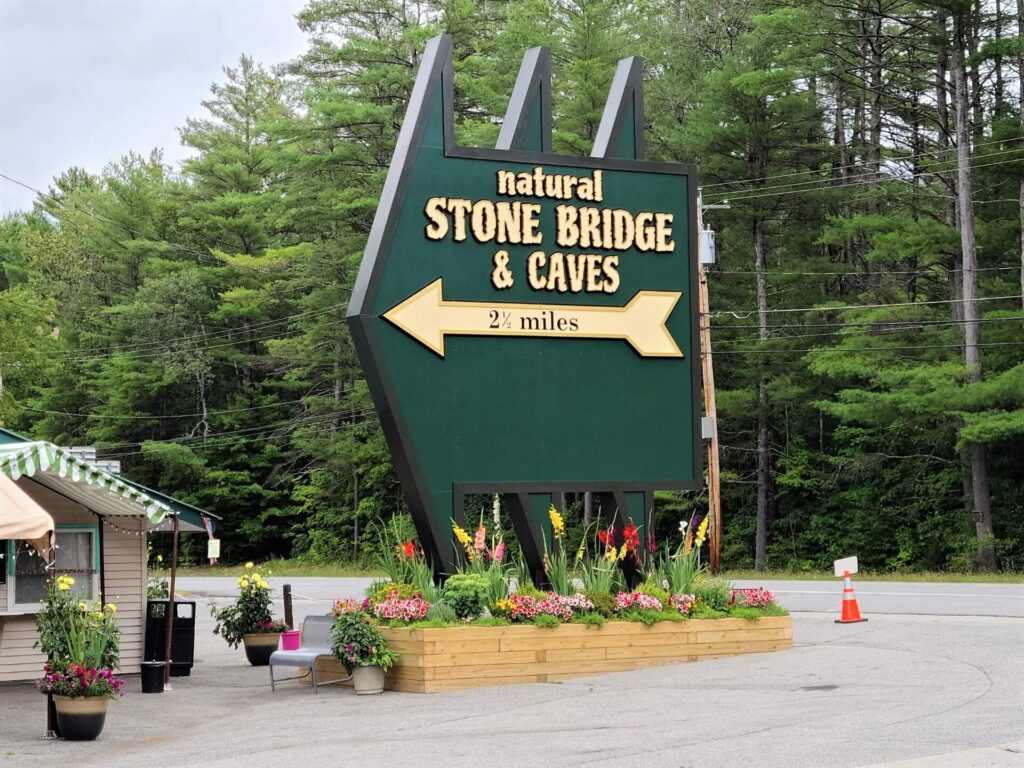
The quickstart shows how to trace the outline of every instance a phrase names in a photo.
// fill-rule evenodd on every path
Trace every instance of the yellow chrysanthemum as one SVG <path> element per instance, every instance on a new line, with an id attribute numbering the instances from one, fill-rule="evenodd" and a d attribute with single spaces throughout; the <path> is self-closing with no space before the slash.
<path id="1" fill-rule="evenodd" d="M 117 609 L 115 604 L 111 603 L 110 603 L 106 606 L 106 610 L 107 610 L 111 613 L 115 613 Z"/>
<path id="2" fill-rule="evenodd" d="M 705 516 L 698 528 L 695 540 L 695 546 L 699 548 L 703 543 L 707 533 L 709 518 L 709 516 Z"/>
<path id="3" fill-rule="evenodd" d="M 251 560 L 245 564 L 245 568 L 248 569 L 252 569 L 254 568 L 254 564 Z"/>
<path id="4" fill-rule="evenodd" d="M 58 589 L 61 591 L 65 591 L 69 590 L 70 586 L 67 582 L 60 582 L 58 585 Z"/>
<path id="5" fill-rule="evenodd" d="M 269 583 L 266 581 L 259 581 L 259 586 L 264 589 L 269 589 Z"/>
<path id="6" fill-rule="evenodd" d="M 565 531 L 565 525 L 564 520 L 554 505 L 551 505 L 549 509 L 549 516 L 552 527 L 553 534 L 555 539 L 561 539 Z"/>
<path id="7" fill-rule="evenodd" d="M 238 581 L 239 586 L 243 587 L 247 587 L 249 583 L 248 579 L 245 577 L 241 577 Z"/>

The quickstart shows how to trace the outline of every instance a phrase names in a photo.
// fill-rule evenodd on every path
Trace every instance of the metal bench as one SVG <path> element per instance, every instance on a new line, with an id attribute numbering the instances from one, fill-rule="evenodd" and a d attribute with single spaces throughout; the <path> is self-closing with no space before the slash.
<path id="1" fill-rule="evenodd" d="M 300 649 L 292 651 L 277 650 L 271 656 L 269 662 L 270 679 L 272 691 L 276 690 L 276 682 L 303 679 L 310 676 L 314 693 L 318 693 L 318 686 L 348 681 L 352 676 L 325 681 L 318 681 L 316 673 L 316 660 L 322 657 L 333 657 L 330 645 L 330 631 L 334 620 L 331 615 L 324 616 L 307 616 L 302 625 Z M 275 679 L 273 666 L 308 667 L 308 673 L 294 677 Z"/>

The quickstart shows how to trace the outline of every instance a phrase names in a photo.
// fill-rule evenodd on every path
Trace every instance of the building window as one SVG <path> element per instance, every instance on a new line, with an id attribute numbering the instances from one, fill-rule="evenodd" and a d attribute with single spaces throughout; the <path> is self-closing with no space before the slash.
<path id="1" fill-rule="evenodd" d="M 95 599 L 99 561 L 97 545 L 98 531 L 95 526 L 56 526 L 56 575 L 68 575 L 75 579 L 73 590 L 81 599 L 90 600 Z M 45 560 L 26 542 L 11 542 L 8 551 L 11 562 L 9 568 L 12 584 L 8 587 L 10 604 L 19 608 L 36 608 L 45 595 L 48 576 L 45 569 Z"/>

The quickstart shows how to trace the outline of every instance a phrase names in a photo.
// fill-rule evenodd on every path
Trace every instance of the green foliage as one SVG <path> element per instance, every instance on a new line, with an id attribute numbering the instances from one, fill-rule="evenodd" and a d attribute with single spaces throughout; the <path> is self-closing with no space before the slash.
<path id="1" fill-rule="evenodd" d="M 120 637 L 115 618 L 116 607 L 112 604 L 106 605 L 83 602 L 73 588 L 74 578 L 67 576 L 59 576 L 47 582 L 46 593 L 36 617 L 39 638 L 36 644 L 52 666 L 74 664 L 81 667 L 107 669 L 117 667 L 119 658 Z"/>
<path id="2" fill-rule="evenodd" d="M 457 617 L 461 619 L 475 619 L 480 617 L 488 606 L 489 592 L 489 585 L 487 579 L 478 574 L 467 573 L 450 575 L 443 588 L 443 599 L 454 611 Z"/>
<path id="3" fill-rule="evenodd" d="M 332 626 L 330 635 L 331 649 L 335 656 L 345 667 L 350 674 L 356 666 L 377 666 L 387 673 L 398 659 L 398 653 L 390 648 L 385 637 L 367 614 L 359 612 L 346 612 L 336 618 Z"/>
<path id="4" fill-rule="evenodd" d="M 731 584 L 726 580 L 719 578 L 702 578 L 693 583 L 693 593 L 700 607 L 720 612 L 728 611 L 731 597 Z"/>
<path id="5" fill-rule="evenodd" d="M 532 597 L 536 599 L 542 599 L 547 593 L 538 589 L 530 581 L 518 583 L 514 594 Z"/>
<path id="6" fill-rule="evenodd" d="M 595 611 L 605 617 L 611 617 L 615 615 L 615 597 L 608 592 L 602 591 L 586 590 L 585 596 L 594 606 Z"/>
<path id="7" fill-rule="evenodd" d="M 457 622 L 458 616 L 453 608 L 442 599 L 432 603 L 425 616 L 425 621 L 440 622 L 441 626 Z"/>
<path id="8" fill-rule="evenodd" d="M 248 569 L 245 574 L 238 579 L 239 595 L 233 604 L 220 608 L 211 603 L 211 614 L 215 620 L 214 634 L 222 636 L 231 647 L 236 648 L 243 641 L 244 635 L 276 630 L 268 629 L 272 623 L 271 610 L 271 594 L 269 585 L 258 571 Z"/>
<path id="9" fill-rule="evenodd" d="M 557 616 L 541 613 L 534 617 L 533 622 L 537 627 L 552 628 L 560 626 L 562 622 Z"/>
<path id="10" fill-rule="evenodd" d="M 584 612 L 575 612 L 569 623 L 575 623 L 599 627 L 604 625 L 607 619 L 603 613 L 596 611 L 588 611 Z"/>
<path id="11" fill-rule="evenodd" d="M 641 3 L 514 0 L 506 4 L 310 1 L 296 18 L 310 43 L 283 71 L 243 58 L 230 67 L 180 133 L 190 159 L 176 169 L 158 155 L 128 154 L 102 169 L 68 169 L 29 212 L 0 217 L 0 424 L 39 439 L 98 446 L 101 456 L 121 459 L 126 476 L 225 517 L 218 530 L 227 564 L 259 556 L 373 563 L 415 535 L 343 318 L 423 47 L 439 30 L 454 34 L 455 134 L 466 146 L 493 146 L 524 49 L 541 44 L 552 48 L 554 147 L 559 152 L 589 155 L 618 58 L 635 53 L 644 56 L 648 155 L 655 160 L 698 162 L 707 203 L 731 202 L 706 217 L 718 234 L 719 263 L 709 279 L 722 467 L 723 564 L 731 569 L 755 566 L 758 477 L 769 483 L 762 568 L 826 570 L 834 559 L 856 551 L 864 568 L 907 571 L 978 568 L 980 550 L 995 550 L 1002 568 L 1024 570 L 1024 350 L 1019 289 L 1017 106 L 991 88 L 974 117 L 974 217 L 982 266 L 978 273 L 982 368 L 969 377 L 962 353 L 961 245 L 950 181 L 956 157 L 942 139 L 955 133 L 931 105 L 940 62 L 949 72 L 948 8 L 922 4 L 849 13 L 810 3 Z M 1012 52 L 1016 37 L 995 38 L 990 18 L 969 13 L 967 32 L 981 53 L 968 61 L 968 81 L 992 82 L 993 52 Z M 994 531 L 976 529 L 972 493 L 965 491 L 966 451 L 985 445 Z M 664 543 L 681 519 L 708 506 L 705 495 L 658 492 L 651 532 Z M 687 592 L 693 564 L 662 554 L 659 570 L 674 592 Z M 434 596 L 423 569 L 389 575 Z M 578 574 L 588 588 L 608 587 L 601 562 Z M 763 274 L 767 328 L 758 328 L 758 270 Z M 567 569 L 555 563 L 556 591 L 571 592 Z M 885 48 L 884 72 L 874 73 L 869 52 Z M 386 542 L 369 523 L 375 519 L 398 533 Z M 565 538 L 575 541 L 583 521 L 572 519 Z M 837 50 L 834 40 L 860 40 L 862 47 Z M 885 39 L 870 40 L 876 19 Z"/>

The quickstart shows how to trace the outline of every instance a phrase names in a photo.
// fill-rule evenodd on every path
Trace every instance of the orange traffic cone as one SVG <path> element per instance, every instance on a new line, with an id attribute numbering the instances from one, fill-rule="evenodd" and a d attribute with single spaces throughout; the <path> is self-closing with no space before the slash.
<path id="1" fill-rule="evenodd" d="M 848 570 L 844 572 L 844 583 L 842 609 L 841 618 L 834 621 L 842 624 L 864 622 L 868 620 L 861 617 L 856 597 L 855 596 L 850 572 Z"/>

